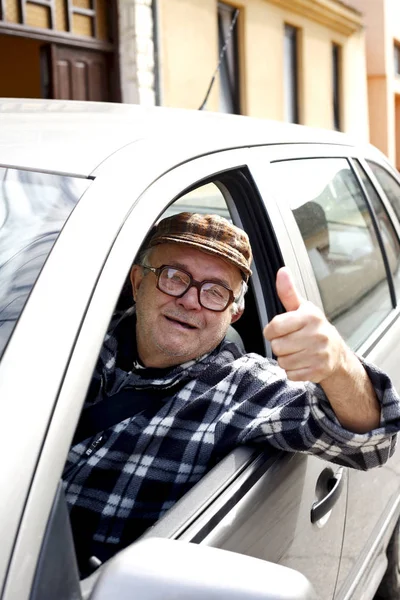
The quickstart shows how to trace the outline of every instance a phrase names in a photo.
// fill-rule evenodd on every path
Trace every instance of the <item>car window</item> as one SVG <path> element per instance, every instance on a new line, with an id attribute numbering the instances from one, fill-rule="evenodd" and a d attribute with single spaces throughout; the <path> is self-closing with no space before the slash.
<path id="1" fill-rule="evenodd" d="M 0 263 L 0 357 L 3 351 L 43 265 L 66 220 L 90 182 L 85 179 L 5 168 L 0 168 L 0 246 L 1 250 Z"/>
<path id="2" fill-rule="evenodd" d="M 160 216 L 157 222 L 164 218 L 183 212 L 204 213 L 218 214 L 223 217 L 231 221 L 230 213 L 225 198 L 215 183 L 207 183 L 196 188 L 184 194 L 167 207 L 165 211 Z M 117 310 L 125 310 L 132 305 L 132 292 L 129 278 L 128 276 L 117 304 Z"/>
<path id="3" fill-rule="evenodd" d="M 382 240 L 385 250 L 393 280 L 397 298 L 397 303 L 400 296 L 400 243 L 389 216 L 377 192 L 368 176 L 358 161 L 354 161 L 354 166 L 366 189 L 367 194 L 376 216 Z"/>
<path id="4" fill-rule="evenodd" d="M 326 314 L 352 348 L 358 348 L 392 309 L 392 304 L 383 260 L 370 212 L 360 186 L 346 159 L 328 158 L 317 158 L 277 162 L 272 164 L 273 184 L 276 194 L 287 202 L 293 213 L 305 243 L 318 285 Z"/>
<path id="5" fill-rule="evenodd" d="M 232 218 L 226 197 L 216 182 L 211 182 L 199 186 L 183 194 L 172 203 L 164 212 L 160 217 L 160 219 L 185 211 L 189 212 L 207 214 L 217 214 L 227 219 L 232 222 Z M 263 354 L 264 352 L 263 346 L 264 344 L 258 319 L 258 313 L 255 309 L 255 300 L 250 280 L 249 290 L 246 295 L 246 309 L 244 314 L 234 327 L 229 328 L 227 336 L 229 340 L 236 342 L 240 347 L 253 350 Z"/>
<path id="6" fill-rule="evenodd" d="M 400 185 L 392 175 L 383 167 L 372 161 L 367 161 L 369 166 L 385 193 L 392 205 L 394 210 L 400 222 Z"/>
<path id="7" fill-rule="evenodd" d="M 215 183 L 208 183 L 186 193 L 180 198 L 175 201 L 165 212 L 162 217 L 164 217 L 184 211 L 201 213 L 205 214 L 209 213 L 213 214 L 217 214 L 230 220 L 230 213 L 225 198 Z"/>
<path id="8" fill-rule="evenodd" d="M 88 553 L 88 549 L 97 526 L 97 509 L 87 513 L 94 516 L 94 521 L 86 517 L 86 490 L 98 489 L 102 498 L 99 505 L 103 515 L 102 520 L 116 532 L 122 531 L 133 540 L 166 513 L 167 509 L 186 494 L 197 481 L 223 458 L 225 454 L 208 457 L 204 452 L 201 459 L 206 462 L 197 467 L 193 476 L 186 478 L 177 477 L 173 469 L 166 469 L 165 475 L 172 490 L 170 500 L 163 502 L 157 501 L 151 513 L 144 514 L 141 503 L 130 502 L 137 493 L 139 481 L 142 476 L 141 468 L 129 480 L 129 486 L 116 501 L 122 505 L 129 501 L 129 527 L 122 524 L 123 513 L 119 512 L 116 520 L 107 512 L 117 496 L 108 492 L 109 488 L 104 477 L 104 472 L 117 480 L 119 476 L 109 462 L 115 451 L 115 435 L 107 433 L 96 438 L 88 437 L 78 444 L 73 443 L 63 473 L 65 497 L 70 511 L 71 523 L 81 576 L 87 574 L 92 568 L 87 559 L 92 553 L 102 560 L 107 558 L 105 551 L 109 552 L 113 546 L 100 547 Z M 182 211 L 209 213 L 217 213 L 230 219 L 247 231 L 251 243 L 263 235 L 263 244 L 253 244 L 255 259 L 251 269 L 259 276 L 250 278 L 243 316 L 228 331 L 228 339 L 248 351 L 265 355 L 267 351 L 261 325 L 267 321 L 266 296 L 275 294 L 274 279 L 262 272 L 263 268 L 275 274 L 280 257 L 275 240 L 267 235 L 269 224 L 266 220 L 263 204 L 248 179 L 246 170 L 242 169 L 238 172 L 219 173 L 214 183 L 199 183 L 195 189 L 183 190 L 181 195 L 165 199 L 165 211 L 158 215 L 158 220 Z M 101 395 L 105 397 L 115 394 L 115 384 L 119 385 L 127 373 L 130 384 L 141 376 L 135 353 L 135 346 L 132 286 L 128 272 L 105 338 L 86 399 L 86 404 Z M 131 420 L 125 418 L 125 425 L 111 423 L 108 428 L 104 422 L 100 428 L 107 430 L 117 426 L 124 433 L 118 444 L 129 438 L 134 456 L 142 456 L 148 442 L 147 424 L 153 410 L 147 402 L 149 414 L 132 412 Z M 167 418 L 166 427 L 157 427 L 157 437 L 153 437 L 152 445 L 157 444 L 158 436 L 166 436 L 174 423 Z M 129 458 L 123 451 L 118 458 L 124 479 L 123 465 Z M 156 469 L 148 481 L 157 486 L 160 475 Z M 141 262 L 143 255 L 139 249 L 138 255 L 129 258 L 137 264 Z M 105 355 L 111 355 L 115 351 L 115 359 L 104 362 Z M 154 377 L 154 370 L 150 368 L 144 377 Z M 142 231 L 143 241 L 150 232 Z M 119 326 L 120 322 L 126 325 L 122 330 Z M 262 275 L 264 285 L 259 284 Z M 136 368 L 132 369 L 133 360 Z"/>

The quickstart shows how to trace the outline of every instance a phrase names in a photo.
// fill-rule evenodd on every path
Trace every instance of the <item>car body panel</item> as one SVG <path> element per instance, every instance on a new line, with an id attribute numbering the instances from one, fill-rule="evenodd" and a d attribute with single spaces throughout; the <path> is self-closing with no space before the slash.
<path id="1" fill-rule="evenodd" d="M 0 105 L 0 126 L 2 134 L 0 144 L 0 165 L 15 166 L 21 168 L 85 176 L 89 176 L 112 154 L 124 147 L 139 140 L 150 140 L 155 150 L 160 143 L 170 152 L 175 152 L 178 147 L 184 155 L 184 160 L 212 152 L 238 147 L 269 143 L 302 142 L 324 140 L 333 143 L 352 143 L 351 139 L 340 133 L 302 127 L 295 127 L 271 121 L 237 117 L 234 124 L 228 115 L 190 110 L 147 107 L 129 104 L 113 104 L 90 102 L 2 99 Z"/>
<path id="2" fill-rule="evenodd" d="M 298 454 L 293 456 L 283 455 L 264 463 L 267 468 L 266 473 L 261 472 L 249 490 L 237 501 L 231 500 L 229 509 L 229 501 L 222 494 L 210 511 L 205 512 L 180 538 L 260 558 L 298 570 L 306 576 L 312 583 L 319 599 L 333 598 L 340 560 L 345 520 L 347 497 L 347 480 L 340 497 L 326 518 L 315 524 L 311 523 L 311 509 L 317 498 L 317 486 L 319 479 L 328 469 L 332 474 L 340 469 L 314 457 L 306 457 Z M 235 485 L 242 490 L 249 478 L 245 473 Z M 231 495 L 231 489 L 225 493 Z"/>
<path id="3" fill-rule="evenodd" d="M 343 594 L 342 585 L 345 589 L 352 588 L 352 598 L 362 598 L 365 591 L 363 584 L 373 566 L 371 562 L 372 556 L 364 555 L 363 550 L 371 547 L 372 541 L 383 534 L 381 523 L 392 511 L 393 506 L 397 506 L 399 499 L 400 471 L 400 449 L 398 445 L 395 454 L 383 467 L 369 472 L 349 471 L 348 512 L 343 547 L 343 553 L 336 593 Z M 396 350 L 400 336 L 400 306 L 396 307 L 391 312 L 362 345 L 359 350 L 359 354 L 371 362 L 377 364 L 390 375 L 397 389 L 400 389 L 400 373 L 398 367 L 398 354 Z M 322 308 L 322 301 L 308 255 L 292 213 L 288 206 L 281 203 L 277 203 L 287 230 L 287 239 L 291 240 L 295 251 L 298 268 L 302 275 L 308 298 Z M 357 148 L 333 147 L 316 147 L 311 148 L 267 148 L 253 150 L 259 161 L 261 153 L 269 161 L 299 158 L 331 157 L 361 158 L 366 155 Z M 253 173 L 264 198 L 268 198 L 269 188 L 268 168 L 262 160 L 257 165 L 257 175 L 254 168 Z M 391 517 L 392 527 L 400 512 L 397 507 Z M 285 262 L 291 266 L 292 257 L 284 253 Z M 356 594 L 356 575 L 361 583 Z M 393 209 L 389 209 L 394 223 L 397 228 Z M 371 497 L 370 489 L 381 490 Z M 377 154 L 371 153 L 377 160 Z"/>
<path id="4" fill-rule="evenodd" d="M 13 371 L 7 361 L 25 360 L 23 350 L 28 356 L 36 352 L 36 361 L 31 361 L 30 366 L 38 382 L 47 376 L 47 354 L 59 359 L 61 366 L 56 381 L 49 392 L 46 404 L 41 398 L 42 420 L 46 427 L 55 409 L 43 449 L 40 445 L 46 429 L 31 431 L 29 423 L 34 421 L 36 408 L 30 403 L 31 416 L 26 425 L 28 432 L 24 446 L 19 444 L 11 427 L 1 449 L 19 447 L 13 455 L 1 487 L 7 490 L 7 480 L 23 461 L 24 456 L 31 447 L 32 462 L 26 465 L 27 472 L 21 497 L 21 507 L 29 488 L 30 494 L 10 570 L 5 598 L 28 598 L 42 533 L 46 524 L 60 475 L 71 441 L 90 379 L 112 312 L 133 257 L 137 252 L 145 234 L 171 197 L 176 196 L 185 187 L 219 169 L 228 169 L 245 161 L 246 149 L 221 155 L 220 161 L 206 157 L 179 168 L 179 180 L 172 171 L 151 186 L 151 210 L 148 195 L 140 198 L 140 186 L 146 187 L 146 183 L 138 179 L 138 192 L 128 186 L 130 173 L 115 173 L 120 189 L 119 201 L 112 204 L 107 200 L 114 191 L 115 179 L 99 176 L 93 183 L 65 226 L 28 301 L 9 345 L 3 357 L 1 367 L 10 374 L 9 379 L 1 377 L 0 392 L 3 397 L 14 398 L 16 430 L 24 436 L 16 416 L 27 408 L 16 401 L 21 396 L 29 403 L 29 386 L 33 384 L 32 375 L 20 382 L 22 389 L 15 386 Z M 47 338 L 42 334 L 43 347 L 37 344 L 41 325 L 40 316 L 46 298 L 46 318 L 51 325 L 46 330 Z M 2 496 L 0 510 L 9 510 L 17 490 Z M 3 544 L 3 568 L 5 573 L 12 537 L 17 532 L 17 521 L 10 535 L 10 546 Z M 85 230 L 96 212 L 96 224 L 88 245 Z M 80 292 L 75 294 L 76 314 L 72 312 L 70 289 L 76 289 Z M 63 275 L 56 287 L 50 285 L 60 271 L 60 265 L 64 266 Z M 69 319 L 63 317 L 64 335 L 58 326 L 60 316 L 68 313 Z M 24 326 L 24 322 L 36 324 L 36 330 Z M 35 465 L 40 456 L 32 484 L 29 474 L 35 472 Z M 132 213 L 126 218 L 134 201 L 138 196 Z M 74 255 L 69 252 L 72 244 L 74 248 Z M 68 255 L 68 270 L 64 267 Z M 21 563 L 25 569 L 21 577 Z M 62 353 L 61 342 L 66 344 Z M 20 339 L 17 331 L 22 331 Z"/>

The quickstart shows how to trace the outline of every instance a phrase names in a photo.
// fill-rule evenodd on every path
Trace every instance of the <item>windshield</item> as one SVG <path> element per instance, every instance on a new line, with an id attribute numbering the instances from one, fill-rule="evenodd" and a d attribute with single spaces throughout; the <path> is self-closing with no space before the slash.
<path id="1" fill-rule="evenodd" d="M 72 177 L 19 170 L 0 167 L 0 356 L 1 356 L 36 280 L 64 224 L 79 199 L 90 184 L 89 180 Z"/>

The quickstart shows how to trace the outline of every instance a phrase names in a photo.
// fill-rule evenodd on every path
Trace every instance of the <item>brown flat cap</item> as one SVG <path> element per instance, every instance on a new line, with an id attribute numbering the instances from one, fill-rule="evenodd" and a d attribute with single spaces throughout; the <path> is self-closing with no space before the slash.
<path id="1" fill-rule="evenodd" d="M 183 212 L 161 220 L 157 225 L 146 246 L 150 248 L 163 243 L 175 243 L 189 245 L 202 251 L 219 257 L 239 268 L 245 280 L 252 274 L 250 267 L 252 259 L 252 253 L 248 237 L 244 231 L 232 224 L 226 219 L 217 215 L 208 215 Z"/>

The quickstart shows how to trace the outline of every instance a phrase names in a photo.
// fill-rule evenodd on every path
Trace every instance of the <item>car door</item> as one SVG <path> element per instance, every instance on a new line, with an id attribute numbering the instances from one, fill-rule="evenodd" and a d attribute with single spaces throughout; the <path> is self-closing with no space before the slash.
<path id="1" fill-rule="evenodd" d="M 399 333 L 397 300 L 394 282 L 398 279 L 399 244 L 396 232 L 382 203 L 358 160 L 348 157 L 358 155 L 356 149 L 316 147 L 269 152 L 270 168 L 265 170 L 266 184 L 277 200 L 291 238 L 297 249 L 297 258 L 311 300 L 320 304 L 351 347 L 367 359 L 375 363 L 390 374 L 396 386 L 400 385 L 399 374 L 394 362 Z M 336 598 L 372 598 L 385 569 L 385 545 L 398 515 L 400 479 L 399 450 L 394 457 L 380 469 L 366 473 L 350 470 L 346 525 Z"/>
<path id="2" fill-rule="evenodd" d="M 200 157 L 170 170 L 157 178 L 151 173 L 139 174 L 132 183 L 129 166 L 143 160 L 143 148 L 124 149 L 124 161 L 112 160 L 112 168 L 100 169 L 84 198 L 73 213 L 48 260 L 8 347 L 1 365 L 2 392 L 23 411 L 33 388 L 35 402 L 42 402 L 34 437 L 27 423 L 22 447 L 18 449 L 20 428 L 4 414 L 12 447 L 19 452 L 18 457 L 11 456 L 7 467 L 17 469 L 24 452 L 35 454 L 24 475 L 24 502 L 9 555 L 4 557 L 7 566 L 3 600 L 54 597 L 52 575 L 69 578 L 69 559 L 54 552 L 54 547 L 66 540 L 65 511 L 61 527 L 53 527 L 59 516 L 59 480 L 95 363 L 109 322 L 131 263 L 150 227 L 172 202 L 211 183 L 219 190 L 233 219 L 248 231 L 256 257 L 247 313 L 239 333 L 247 347 L 265 355 L 271 353 L 262 336 L 262 327 L 279 309 L 274 289 L 275 272 L 282 263 L 282 253 L 292 266 L 299 289 L 305 291 L 294 254 L 276 204 L 272 200 L 265 209 L 247 167 L 250 157 L 249 150 L 237 150 Z M 313 457 L 239 449 L 222 461 L 148 533 L 211 545 L 290 566 L 306 575 L 316 588 L 319 598 L 332 598 L 338 571 L 344 526 L 346 498 L 346 477 L 342 469 Z M 30 354 L 29 379 L 14 383 L 10 374 L 12 364 L 18 359 L 27 361 Z M 45 300 L 48 321 L 45 331 L 27 326 L 43 315 L 41 305 Z M 46 380 L 48 361 L 57 367 L 57 375 Z M 55 352 L 54 347 L 62 329 L 62 352 Z M 35 341 L 26 336 L 26 327 L 35 334 Z M 63 594 L 68 599 L 69 588 L 65 586 Z M 46 382 L 40 399 L 41 381 Z M 86 236 L 91 227 L 90 245 Z M 109 197 L 118 198 L 111 205 Z M 90 582 L 85 593 L 90 596 Z M 12 498 L 8 495 L 8 510 Z"/>
<path id="3" fill-rule="evenodd" d="M 243 451 L 227 458 L 168 513 L 145 536 L 166 536 L 213 546 L 265 559 L 297 569 L 307 576 L 317 591 L 319 598 L 332 598 L 339 564 L 343 532 L 346 500 L 346 482 L 344 470 L 313 457 L 283 454 L 272 456 Z M 214 181 L 223 194 L 232 217 L 247 230 L 254 250 L 254 274 L 252 280 L 253 293 L 251 302 L 237 326 L 247 349 L 267 354 L 270 348 L 262 349 L 261 328 L 278 310 L 274 287 L 276 270 L 282 263 L 282 252 L 293 268 L 299 287 L 303 287 L 297 263 L 276 205 L 272 201 L 265 209 L 247 168 L 238 169 L 212 174 L 218 162 L 235 153 L 224 153 L 211 159 L 207 182 Z M 189 194 L 182 194 L 175 185 L 167 195 L 169 177 L 165 177 L 145 195 L 147 205 L 153 204 L 153 198 L 182 196 L 169 210 L 176 210 L 175 205 L 204 210 L 201 199 L 193 200 L 194 193 L 201 197 L 201 160 L 184 167 L 192 169 L 199 179 L 192 178 Z M 315 502 L 324 500 L 332 488 L 336 504 L 314 523 L 312 509 Z M 239 152 L 237 160 L 245 164 L 248 159 L 247 153 Z M 246 321 L 246 311 L 253 315 L 252 321 Z M 171 183 L 177 175 L 177 171 L 170 177 Z M 252 338 L 258 329 L 258 340 Z M 258 312 L 258 322 L 253 319 Z"/>

